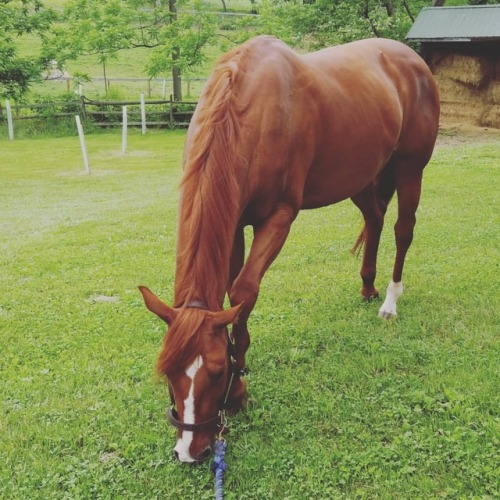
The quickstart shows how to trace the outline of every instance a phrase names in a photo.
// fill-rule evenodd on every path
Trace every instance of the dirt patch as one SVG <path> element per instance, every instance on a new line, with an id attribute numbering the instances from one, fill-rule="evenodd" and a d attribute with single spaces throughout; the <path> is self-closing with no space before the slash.
<path id="1" fill-rule="evenodd" d="M 88 300 L 93 303 L 118 303 L 120 302 L 120 298 L 116 296 L 115 296 L 95 295 L 97 296 L 90 297 Z"/>
<path id="2" fill-rule="evenodd" d="M 436 144 L 436 149 L 453 147 L 457 147 L 474 144 L 480 145 L 485 144 L 500 144 L 500 129 L 495 128 L 477 127 L 470 125 L 458 125 L 454 126 L 441 127 Z"/>

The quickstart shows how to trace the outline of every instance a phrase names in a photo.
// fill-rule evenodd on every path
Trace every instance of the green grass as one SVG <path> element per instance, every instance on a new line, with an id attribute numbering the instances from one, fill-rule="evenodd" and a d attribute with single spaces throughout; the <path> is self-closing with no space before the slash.
<path id="1" fill-rule="evenodd" d="M 248 353 L 250 404 L 247 410 L 231 419 L 225 491 L 228 499 L 383 498 L 493 498 L 499 495 L 498 409 L 499 240 L 498 193 L 500 144 L 439 148 L 426 173 L 415 239 L 407 261 L 404 292 L 396 321 L 385 322 L 376 317 L 380 303 L 363 303 L 359 298 L 359 262 L 349 254 L 361 220 L 350 202 L 300 215 L 282 252 L 266 276 L 250 325 L 252 344 Z M 77 138 L 0 141 L 0 282 L 0 388 L 0 497 L 8 499 L 47 498 L 213 498 L 213 480 L 208 465 L 188 467 L 173 460 L 174 431 L 163 416 L 169 398 L 164 384 L 155 377 L 153 370 L 164 326 L 143 307 L 136 285 L 146 284 L 170 302 L 173 288 L 177 192 L 184 132 L 149 133 L 145 136 L 135 133 L 129 139 L 129 153 L 121 155 L 118 132 L 87 137 L 93 175 L 84 176 Z M 383 290 L 390 278 L 394 250 L 392 232 L 395 210 L 391 205 L 380 253 L 378 286 Z"/>

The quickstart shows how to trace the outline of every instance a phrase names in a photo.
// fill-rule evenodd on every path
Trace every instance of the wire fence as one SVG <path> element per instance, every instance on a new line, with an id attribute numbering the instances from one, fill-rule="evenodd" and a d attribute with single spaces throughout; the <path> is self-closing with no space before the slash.
<path id="1" fill-rule="evenodd" d="M 83 96 L 79 97 L 75 96 L 68 100 L 38 103 L 10 104 L 9 100 L 0 104 L 0 124 L 7 125 L 10 139 L 14 139 L 14 128 L 24 122 L 62 120 L 79 116 L 83 122 L 101 128 L 122 127 L 125 113 L 128 127 L 181 128 L 186 128 L 189 124 L 197 103 L 196 101 L 174 101 L 171 95 L 169 99 L 146 99 L 142 93 L 140 100 L 92 100 Z"/>
<path id="2" fill-rule="evenodd" d="M 89 97 L 103 95 L 106 91 L 110 94 L 115 95 L 122 95 L 128 97 L 143 94 L 150 99 L 154 98 L 166 100 L 173 92 L 173 80 L 166 78 L 107 78 L 99 77 L 93 78 L 89 81 L 82 82 L 73 77 L 64 75 L 55 75 L 45 80 L 44 84 L 45 88 L 54 91 L 59 94 L 63 91 L 81 96 L 85 95 Z M 192 100 L 197 98 L 201 93 L 203 87 L 208 79 L 205 78 L 183 78 L 181 83 L 183 97 Z"/>

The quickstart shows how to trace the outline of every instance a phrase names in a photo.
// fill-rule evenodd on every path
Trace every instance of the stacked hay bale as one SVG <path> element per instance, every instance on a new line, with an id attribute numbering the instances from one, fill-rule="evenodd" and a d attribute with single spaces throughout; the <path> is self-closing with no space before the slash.
<path id="1" fill-rule="evenodd" d="M 469 124 L 479 126 L 500 128 L 500 58 L 495 58 L 488 55 L 473 55 L 445 52 L 435 52 L 432 57 L 431 66 L 440 90 L 441 102 L 441 121 L 443 125 Z"/>
<path id="2" fill-rule="evenodd" d="M 485 110 L 481 119 L 481 125 L 489 127 L 500 128 L 500 59 L 496 62 L 495 69 L 495 79 L 490 82 L 486 92 L 486 103 Z"/>

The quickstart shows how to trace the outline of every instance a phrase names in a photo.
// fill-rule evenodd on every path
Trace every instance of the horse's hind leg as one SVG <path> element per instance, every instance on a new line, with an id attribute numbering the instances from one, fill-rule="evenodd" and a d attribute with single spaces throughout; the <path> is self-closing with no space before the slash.
<path id="1" fill-rule="evenodd" d="M 362 265 L 360 273 L 362 280 L 362 288 L 361 293 L 363 298 L 368 300 L 379 296 L 379 293 L 374 284 L 376 276 L 376 264 L 381 232 L 383 227 L 385 210 L 382 210 L 377 198 L 376 187 L 372 184 L 355 196 L 351 198 L 354 203 L 361 211 L 364 219 L 365 225 L 362 233 L 359 238 L 354 250 L 364 242 L 364 248 Z"/>
<path id="2" fill-rule="evenodd" d="M 395 225 L 396 253 L 396 257 L 393 272 L 392 279 L 388 286 L 385 300 L 379 311 L 379 316 L 386 319 L 396 317 L 397 315 L 396 304 L 403 291 L 402 278 L 403 268 L 407 252 L 411 244 L 413 237 L 413 231 L 416 221 L 416 212 L 420 198 L 423 168 L 419 165 L 405 163 L 404 165 L 400 163 L 395 170 L 396 180 L 396 187 L 398 195 L 398 217 Z"/>
<path id="3" fill-rule="evenodd" d="M 391 162 L 390 161 L 378 178 L 375 183 L 370 185 L 351 199 L 360 210 L 364 218 L 365 225 L 353 249 L 353 253 L 364 244 L 363 260 L 360 274 L 363 282 L 362 291 L 361 291 L 363 298 L 368 299 L 378 297 L 378 291 L 374 285 L 376 274 L 376 264 L 381 232 L 383 227 L 385 214 L 389 203 L 395 191 L 395 181 Z"/>

